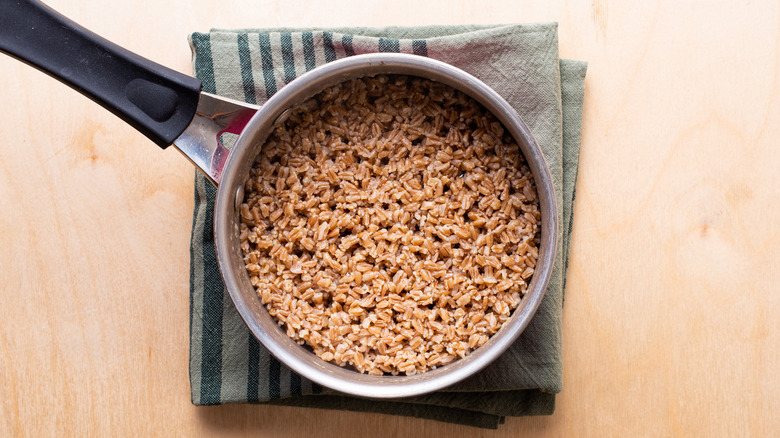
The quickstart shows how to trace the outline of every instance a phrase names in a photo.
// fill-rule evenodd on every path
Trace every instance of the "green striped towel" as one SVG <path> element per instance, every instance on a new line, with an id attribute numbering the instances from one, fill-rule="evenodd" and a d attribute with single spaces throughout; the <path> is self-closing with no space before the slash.
<path id="1" fill-rule="evenodd" d="M 214 250 L 212 228 L 215 188 L 198 174 L 195 183 L 195 201 L 191 253 L 191 322 L 190 371 L 192 402 L 197 405 L 247 402 L 372 412 L 419 417 L 494 429 L 508 416 L 552 414 L 556 394 L 562 390 L 561 319 L 564 281 L 577 167 L 586 63 L 558 59 L 557 24 L 490 26 L 441 26 L 418 28 L 283 29 L 224 31 L 191 34 L 195 75 L 203 81 L 204 91 L 260 105 L 295 77 L 322 64 L 351 55 L 372 52 L 397 52 L 412 53 L 445 61 L 475 75 L 499 92 L 522 116 L 544 150 L 555 181 L 562 220 L 560 244 L 555 271 L 539 311 L 517 342 L 500 358 L 478 374 L 443 391 L 413 398 L 381 401 L 354 398 L 320 386 L 290 371 L 276 360 L 252 336 L 233 307 L 221 281 Z"/>

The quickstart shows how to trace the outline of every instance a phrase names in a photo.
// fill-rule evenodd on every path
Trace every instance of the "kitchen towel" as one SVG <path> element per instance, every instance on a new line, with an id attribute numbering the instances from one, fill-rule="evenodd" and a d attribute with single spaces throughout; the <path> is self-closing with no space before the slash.
<path id="1" fill-rule="evenodd" d="M 419 417 L 486 428 L 497 428 L 507 416 L 548 415 L 554 411 L 555 395 L 562 390 L 562 355 L 561 322 L 564 283 L 578 161 L 586 63 L 558 58 L 557 23 L 524 25 L 400 27 L 374 28 L 214 30 L 190 35 L 195 75 L 202 81 L 204 91 L 259 105 L 296 77 L 324 63 L 355 54 L 378 52 L 400 52 L 427 56 L 452 64 L 481 79 L 504 97 L 523 118 L 543 150 L 553 175 L 561 221 L 556 264 L 546 295 L 531 323 L 509 350 L 481 372 L 460 383 L 431 394 L 409 398 L 379 401 L 352 397 L 322 387 L 290 371 L 267 352 L 248 331 L 224 289 L 215 256 L 212 224 L 216 190 L 201 174 L 196 174 L 191 256 L 190 373 L 192 402 L 197 405 L 232 403 L 259 403 L 371 412 Z"/>

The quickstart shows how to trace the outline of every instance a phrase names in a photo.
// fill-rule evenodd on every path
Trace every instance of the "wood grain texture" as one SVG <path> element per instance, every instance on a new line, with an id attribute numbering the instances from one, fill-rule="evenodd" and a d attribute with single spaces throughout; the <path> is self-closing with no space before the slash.
<path id="1" fill-rule="evenodd" d="M 282 26 L 401 25 L 559 21 L 561 56 L 588 60 L 582 148 L 564 314 L 564 388 L 552 417 L 511 419 L 496 432 L 393 416 L 244 405 L 198 408 L 190 405 L 187 369 L 189 236 L 191 221 L 193 168 L 173 150 L 162 151 L 96 105 L 44 75 L 10 58 L 0 56 L 0 210 L 0 270 L 4 298 L 0 311 L 0 436 L 343 436 L 346 427 L 360 435 L 396 437 L 573 436 L 768 436 L 780 429 L 780 293 L 780 103 L 777 96 L 780 65 L 780 6 L 775 2 L 687 2 L 529 1 L 341 1 L 320 2 L 246 1 L 51 0 L 47 3 L 89 28 L 130 49 L 183 72 L 191 71 L 187 33 L 222 28 Z"/>

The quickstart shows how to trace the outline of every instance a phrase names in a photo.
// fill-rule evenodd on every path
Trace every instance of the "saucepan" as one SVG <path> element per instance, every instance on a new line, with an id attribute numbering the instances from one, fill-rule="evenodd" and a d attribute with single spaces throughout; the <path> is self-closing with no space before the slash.
<path id="1" fill-rule="evenodd" d="M 128 51 L 92 33 L 36 0 L 0 0 L 0 50 L 43 71 L 84 94 L 134 127 L 163 149 L 171 145 L 183 153 L 217 188 L 214 225 L 217 258 L 225 286 L 237 310 L 254 336 L 279 360 L 297 373 L 328 388 L 363 397 L 386 398 L 419 395 L 443 388 L 467 378 L 486 366 L 508 348 L 524 330 L 541 302 L 553 268 L 557 241 L 558 215 L 552 178 L 541 149 L 523 121 L 504 99 L 476 78 L 450 65 L 420 56 L 388 53 L 359 55 L 332 62 L 306 73 L 285 86 L 260 108 L 201 92 L 201 81 L 162 66 Z M 253 162 L 268 135 L 293 108 L 328 87 L 350 79 L 378 74 L 402 74 L 426 78 L 446 84 L 469 95 L 495 115 L 518 143 L 535 178 L 542 217 L 540 250 L 533 278 L 521 302 L 505 325 L 485 344 L 463 358 L 433 370 L 409 376 L 380 376 L 363 374 L 325 361 L 292 340 L 267 312 L 250 282 L 240 248 L 238 209 L 243 199 L 243 187 Z M 229 151 L 221 141 L 224 132 L 239 134 Z"/>

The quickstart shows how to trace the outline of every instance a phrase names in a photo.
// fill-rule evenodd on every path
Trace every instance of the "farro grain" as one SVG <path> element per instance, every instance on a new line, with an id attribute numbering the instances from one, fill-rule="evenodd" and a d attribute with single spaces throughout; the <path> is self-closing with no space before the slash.
<path id="1" fill-rule="evenodd" d="M 414 374 L 445 365 L 483 345 L 507 321 L 523 295 L 532 276 L 538 254 L 540 212 L 533 178 L 517 146 L 496 119 L 470 98 L 442 84 L 405 76 L 379 76 L 352 80 L 327 89 L 298 108 L 270 136 L 256 160 L 245 185 L 245 199 L 240 209 L 241 245 L 250 279 L 265 307 L 294 340 L 309 347 L 324 360 L 371 374 Z"/>

